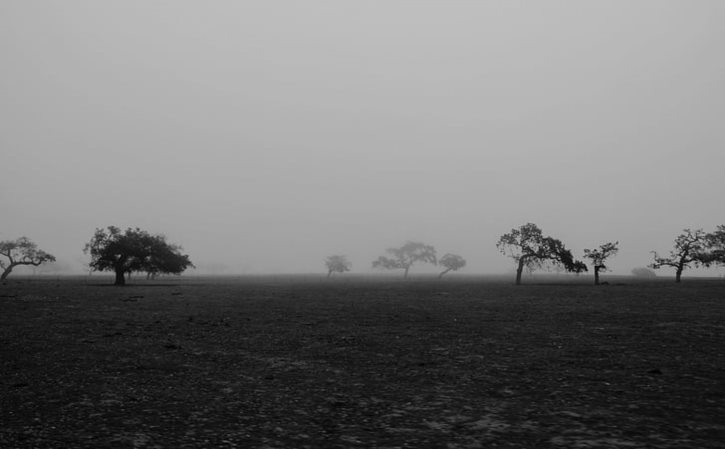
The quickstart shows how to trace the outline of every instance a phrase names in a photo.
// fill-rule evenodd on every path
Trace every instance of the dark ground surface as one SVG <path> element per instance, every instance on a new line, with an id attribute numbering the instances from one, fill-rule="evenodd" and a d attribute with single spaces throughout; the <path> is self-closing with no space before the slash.
<path id="1" fill-rule="evenodd" d="M 10 279 L 0 289 L 0 447 L 19 448 L 367 447 L 516 448 L 725 448 L 725 281 L 686 281 L 680 286 L 668 281 L 599 286 L 549 283 L 518 286 L 486 278 L 454 278 L 438 280 L 279 278 L 146 280 L 123 288 L 88 284 L 82 279 Z"/>

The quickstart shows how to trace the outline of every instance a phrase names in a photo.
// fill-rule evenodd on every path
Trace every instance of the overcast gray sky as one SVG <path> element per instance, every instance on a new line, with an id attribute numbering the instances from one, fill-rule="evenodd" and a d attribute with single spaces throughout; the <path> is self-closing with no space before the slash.
<path id="1" fill-rule="evenodd" d="M 619 239 L 621 252 L 610 264 L 620 274 L 651 262 L 650 250 L 669 251 L 675 236 L 685 227 L 712 229 L 725 221 L 723 174 L 725 146 L 725 2 L 717 0 L 583 1 L 122 1 L 47 1 L 3 0 L 0 9 L 0 240 L 26 235 L 63 261 L 81 266 L 83 246 L 97 226 L 138 226 L 181 244 L 201 270 L 221 269 L 233 272 L 321 272 L 326 255 L 347 254 L 356 272 L 370 272 L 370 263 L 388 247 L 417 239 L 468 259 L 467 273 L 495 273 L 513 270 L 513 265 L 494 246 L 500 234 L 531 221 L 581 255 L 583 249 Z"/>

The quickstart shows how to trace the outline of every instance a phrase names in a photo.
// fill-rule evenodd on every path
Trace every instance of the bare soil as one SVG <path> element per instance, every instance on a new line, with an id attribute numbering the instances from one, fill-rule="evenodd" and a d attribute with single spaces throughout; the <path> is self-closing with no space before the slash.
<path id="1" fill-rule="evenodd" d="M 492 278 L 413 279 L 405 282 L 387 278 L 250 277 L 138 281 L 121 288 L 105 285 L 106 279 L 9 279 L 0 289 L 0 447 L 15 448 L 284 448 L 406 448 L 725 448 L 725 281 L 715 280 L 637 282 L 632 279 L 597 287 L 579 282 L 563 284 L 551 281 L 519 286 Z"/>

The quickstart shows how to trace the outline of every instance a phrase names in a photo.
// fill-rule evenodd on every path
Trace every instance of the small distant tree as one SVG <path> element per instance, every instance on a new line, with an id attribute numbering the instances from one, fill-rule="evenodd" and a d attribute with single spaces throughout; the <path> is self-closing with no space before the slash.
<path id="1" fill-rule="evenodd" d="M 617 254 L 618 250 L 618 242 L 601 244 L 599 248 L 591 250 L 589 249 L 584 249 L 584 257 L 591 260 L 594 270 L 594 281 L 595 285 L 599 285 L 599 275 L 600 271 L 606 271 L 607 267 L 604 263 L 606 259 Z"/>
<path id="2" fill-rule="evenodd" d="M 436 255 L 436 251 L 434 247 L 420 242 L 413 242 L 409 241 L 399 248 L 390 248 L 385 251 L 392 257 L 381 256 L 372 263 L 373 268 L 396 269 L 404 269 L 404 278 L 407 278 L 410 267 L 414 264 L 419 262 L 424 263 L 430 263 L 436 266 L 437 260 Z"/>
<path id="3" fill-rule="evenodd" d="M 685 268 L 689 268 L 692 265 L 697 266 L 702 265 L 707 263 L 706 245 L 706 233 L 701 229 L 694 230 L 688 229 L 684 229 L 682 234 L 677 237 L 674 242 L 674 248 L 667 257 L 660 256 L 656 251 L 652 251 L 654 262 L 648 266 L 651 268 L 658 269 L 668 265 L 676 269 L 675 282 L 678 283 L 681 281 L 681 275 Z"/>
<path id="4" fill-rule="evenodd" d="M 562 242 L 551 237 L 543 236 L 541 229 L 533 223 L 528 223 L 500 237 L 496 245 L 503 254 L 513 258 L 517 265 L 516 278 L 516 285 L 520 285 L 523 269 L 526 268 L 532 271 L 547 264 L 552 264 L 556 266 L 562 266 L 566 271 L 578 273 L 588 270 L 583 262 L 574 260 L 571 251 L 565 248 Z"/>
<path id="5" fill-rule="evenodd" d="M 644 267 L 636 267 L 631 270 L 631 274 L 636 277 L 643 278 L 656 278 L 656 273 L 652 270 L 648 268 Z"/>
<path id="6" fill-rule="evenodd" d="M 0 241 L 0 255 L 4 256 L 7 260 L 0 259 L 0 267 L 3 271 L 0 277 L 0 281 L 5 280 L 17 265 L 27 265 L 35 267 L 47 262 L 53 262 L 56 260 L 54 256 L 39 249 L 36 244 L 26 237 L 21 237 L 15 240 Z"/>
<path id="7" fill-rule="evenodd" d="M 94 236 L 84 247 L 84 252 L 91 255 L 90 267 L 96 271 L 113 271 L 115 275 L 115 285 L 125 285 L 125 275 L 134 272 L 146 272 L 150 277 L 161 273 L 179 274 L 189 267 L 194 267 L 187 255 L 181 254 L 181 246 L 167 243 L 163 235 L 152 235 L 138 228 L 129 228 L 122 232 L 118 227 L 108 225 L 107 229 L 96 229 Z"/>
<path id="8" fill-rule="evenodd" d="M 334 273 L 342 273 L 347 272 L 351 270 L 351 264 L 344 255 L 331 255 L 325 260 L 325 264 L 328 270 L 328 274 L 327 277 L 330 277 Z"/>
<path id="9" fill-rule="evenodd" d="M 454 254 L 447 253 L 439 259 L 438 264 L 444 267 L 446 269 L 439 274 L 439 278 L 441 278 L 446 274 L 451 271 L 456 271 L 462 268 L 466 265 L 466 260 L 462 257 L 458 255 Z"/>

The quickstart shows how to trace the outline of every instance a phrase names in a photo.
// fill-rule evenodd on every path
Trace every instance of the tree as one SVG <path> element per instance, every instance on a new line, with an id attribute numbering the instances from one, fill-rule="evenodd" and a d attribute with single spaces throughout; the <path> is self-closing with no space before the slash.
<path id="1" fill-rule="evenodd" d="M 0 277 L 0 281 L 5 280 L 15 267 L 21 265 L 38 266 L 46 262 L 51 262 L 55 261 L 55 256 L 38 249 L 36 244 L 26 237 L 21 237 L 16 240 L 0 241 L 0 255 L 5 256 L 7 261 L 0 260 L 0 267 L 3 271 Z"/>
<path id="2" fill-rule="evenodd" d="M 642 267 L 636 267 L 631 270 L 631 272 L 632 276 L 642 278 L 656 278 L 656 274 L 655 272 L 648 268 Z"/>
<path id="3" fill-rule="evenodd" d="M 187 255 L 181 254 L 181 246 L 167 243 L 165 237 L 161 235 L 152 235 L 138 228 L 129 228 L 122 232 L 118 227 L 108 226 L 105 230 L 100 228 L 96 229 L 94 236 L 84 247 L 84 253 L 90 253 L 91 257 L 90 267 L 95 271 L 113 271 L 115 275 L 115 285 L 125 285 L 125 275 L 135 271 L 147 272 L 151 277 L 161 273 L 168 273 L 179 274 L 189 267 L 194 267 Z"/>
<path id="4" fill-rule="evenodd" d="M 652 251 L 654 262 L 648 266 L 654 269 L 658 269 L 664 266 L 674 267 L 676 271 L 675 282 L 680 283 L 682 272 L 691 265 L 697 266 L 702 265 L 707 263 L 706 245 L 706 235 L 702 229 L 698 229 L 694 231 L 688 228 L 674 240 L 674 248 L 670 252 L 669 257 L 660 257 L 656 251 Z"/>
<path id="5" fill-rule="evenodd" d="M 466 265 L 466 260 L 459 255 L 447 253 L 439 259 L 438 264 L 446 268 L 446 269 L 439 274 L 439 278 L 441 278 L 446 274 L 451 271 L 456 271 L 462 268 Z"/>
<path id="6" fill-rule="evenodd" d="M 590 259 L 594 268 L 595 285 L 599 285 L 599 272 L 608 270 L 604 263 L 606 259 L 617 254 L 618 250 L 618 240 L 617 242 L 611 243 L 611 242 L 603 244 L 598 248 L 593 250 L 588 249 L 584 249 L 584 257 Z"/>
<path id="7" fill-rule="evenodd" d="M 417 262 L 437 264 L 436 251 L 434 247 L 420 242 L 413 242 L 409 241 L 399 248 L 390 248 L 385 251 L 392 257 L 380 256 L 377 260 L 372 263 L 373 268 L 396 269 L 404 269 L 404 278 L 407 278 L 410 267 Z"/>
<path id="8" fill-rule="evenodd" d="M 565 248 L 561 241 L 550 237 L 543 236 L 541 229 L 533 223 L 528 223 L 500 237 L 496 245 L 502 253 L 514 259 L 517 265 L 516 278 L 516 285 L 521 285 L 521 277 L 524 267 L 532 271 L 548 263 L 557 266 L 563 266 L 566 271 L 578 273 L 588 270 L 583 262 L 574 260 L 571 251 Z"/>
<path id="9" fill-rule="evenodd" d="M 343 273 L 351 270 L 351 264 L 344 255 L 331 255 L 325 260 L 325 264 L 328 270 L 328 278 L 334 273 Z"/>

